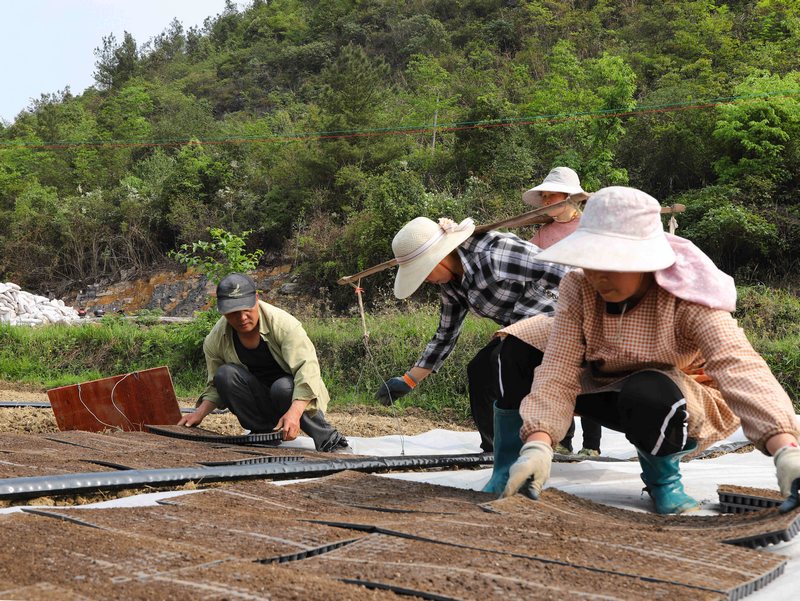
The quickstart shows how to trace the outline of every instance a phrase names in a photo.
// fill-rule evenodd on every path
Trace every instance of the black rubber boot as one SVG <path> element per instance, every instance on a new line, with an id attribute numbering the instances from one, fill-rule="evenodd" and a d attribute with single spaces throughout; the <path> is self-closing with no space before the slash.
<path id="1" fill-rule="evenodd" d="M 300 422 L 300 426 L 303 432 L 307 434 L 314 442 L 316 450 L 323 452 L 331 452 L 348 447 L 348 442 L 344 436 L 330 424 L 325 420 L 324 413 L 318 409 L 312 417 L 307 412 L 302 415 Z"/>

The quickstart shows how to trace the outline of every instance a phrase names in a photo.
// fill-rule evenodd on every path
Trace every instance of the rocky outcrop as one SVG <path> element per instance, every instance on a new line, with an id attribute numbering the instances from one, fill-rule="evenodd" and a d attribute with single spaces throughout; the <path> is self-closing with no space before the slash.
<path id="1" fill-rule="evenodd" d="M 92 285 L 76 293 L 73 304 L 91 314 L 100 309 L 108 313 L 134 313 L 144 310 L 156 311 L 167 317 L 191 317 L 195 311 L 207 309 L 214 305 L 215 286 L 203 276 L 193 271 L 183 272 L 161 271 L 144 278 L 104 285 Z M 279 290 L 288 279 L 291 269 L 291 265 L 280 265 L 275 267 L 259 269 L 253 275 L 259 289 L 267 293 Z"/>

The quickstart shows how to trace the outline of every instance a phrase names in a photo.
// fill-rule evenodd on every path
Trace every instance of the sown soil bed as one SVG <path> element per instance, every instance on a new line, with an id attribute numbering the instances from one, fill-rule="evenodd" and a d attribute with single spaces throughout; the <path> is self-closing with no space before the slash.
<path id="1" fill-rule="evenodd" d="M 202 462 L 233 462 L 262 457 L 286 457 L 321 458 L 327 455 L 312 451 L 282 447 L 278 449 L 202 443 L 136 432 L 123 432 L 106 434 L 72 431 L 36 436 L 13 434 L 3 434 L 0 438 L 0 478 L 25 477 L 71 473 L 112 471 L 116 469 L 150 469 L 198 466 Z"/>
<path id="2" fill-rule="evenodd" d="M 348 472 L 282 487 L 265 481 L 240 482 L 171 499 L 156 507 L 119 509 L 38 509 L 36 514 L 0 516 L 0 537 L 13 543 L 0 548 L 0 592 L 14 598 L 36 598 L 34 587 L 44 585 L 88 598 L 161 599 L 165 598 L 256 599 L 283 597 L 326 600 L 395 598 L 392 587 L 430 598 L 483 600 L 488 599 L 721 599 L 736 598 L 780 575 L 785 560 L 781 556 L 722 544 L 714 528 L 679 529 L 678 524 L 652 525 L 645 514 L 609 509 L 597 504 L 569 505 L 566 493 L 545 494 L 538 503 L 519 497 L 495 502 L 489 494 Z M 358 582 L 384 588 L 370 591 L 353 584 Z M 762 519 L 762 529 L 775 526 L 769 519 Z M 37 589 L 43 599 L 53 589 Z"/>
<path id="3" fill-rule="evenodd" d="M 156 507 L 97 509 L 41 506 L 24 514 L 0 514 L 0 598 L 29 599 L 322 599 L 400 599 L 396 592 L 428 599 L 670 599 L 739 599 L 781 575 L 786 562 L 783 556 L 724 543 L 780 530 L 800 519 L 800 510 L 783 515 L 771 509 L 726 517 L 659 516 L 604 506 L 549 488 L 536 503 L 521 496 L 500 500 L 479 492 L 343 471 L 324 478 L 281 485 L 262 480 L 228 482 L 166 500 Z M 298 449 L 253 447 L 175 439 L 143 432 L 59 432 L 54 428 L 32 435 L 9 429 L 0 440 L 0 478 L 71 472 L 112 471 L 116 468 L 195 467 L 201 462 L 228 461 L 280 455 L 313 459 L 331 456 Z M 426 421 L 421 431 L 453 425 Z M 0 428 L 15 426 L 21 414 L 13 414 Z M 335 421 L 335 411 L 327 415 L 345 434 L 354 434 Z M 221 434 L 241 435 L 238 425 L 230 431 Z M 232 420 L 230 414 L 210 417 Z"/>

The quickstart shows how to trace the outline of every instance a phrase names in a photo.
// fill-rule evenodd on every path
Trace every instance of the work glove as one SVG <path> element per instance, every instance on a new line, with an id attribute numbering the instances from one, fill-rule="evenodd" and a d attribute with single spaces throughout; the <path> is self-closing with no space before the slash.
<path id="1" fill-rule="evenodd" d="M 408 371 L 402 377 L 394 377 L 381 384 L 376 394 L 376 398 L 383 406 L 391 406 L 394 401 L 404 396 L 413 390 L 417 386 L 417 382 Z"/>
<path id="2" fill-rule="evenodd" d="M 551 445 L 540 441 L 527 442 L 521 449 L 519 457 L 510 469 L 508 481 L 502 496 L 508 497 L 520 492 L 537 501 L 543 488 L 549 477 L 554 453 Z"/>
<path id="3" fill-rule="evenodd" d="M 792 484 L 794 480 L 800 478 L 800 448 L 796 446 L 785 446 L 778 450 L 774 456 L 774 463 L 776 467 L 778 482 L 781 494 L 785 497 L 789 496 L 792 492 Z"/>

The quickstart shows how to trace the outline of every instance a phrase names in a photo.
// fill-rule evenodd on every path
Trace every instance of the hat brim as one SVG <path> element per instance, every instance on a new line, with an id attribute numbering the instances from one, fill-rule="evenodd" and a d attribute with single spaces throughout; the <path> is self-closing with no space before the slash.
<path id="1" fill-rule="evenodd" d="M 523 193 L 522 199 L 525 204 L 536 207 L 542 206 L 542 192 L 559 192 L 568 194 L 570 200 L 577 202 L 582 202 L 588 199 L 589 194 L 581 189 L 576 189 L 570 186 L 555 184 L 540 184 L 540 185 L 530 189 Z"/>
<path id="2" fill-rule="evenodd" d="M 442 239 L 421 256 L 410 262 L 399 266 L 394 283 L 394 293 L 397 299 L 407 298 L 413 294 L 430 274 L 439 262 L 474 233 L 474 224 L 465 230 L 446 234 Z"/>
<path id="3" fill-rule="evenodd" d="M 676 256 L 663 233 L 648 239 L 622 237 L 580 228 L 570 235 L 537 255 L 538 261 L 555 263 L 592 270 L 622 272 L 653 272 L 665 269 L 675 263 Z"/>
<path id="4" fill-rule="evenodd" d="M 220 314 L 224 315 L 231 312 L 252 309 L 256 304 L 256 292 L 239 298 L 217 298 L 217 309 Z"/>

